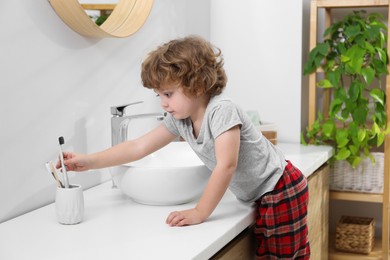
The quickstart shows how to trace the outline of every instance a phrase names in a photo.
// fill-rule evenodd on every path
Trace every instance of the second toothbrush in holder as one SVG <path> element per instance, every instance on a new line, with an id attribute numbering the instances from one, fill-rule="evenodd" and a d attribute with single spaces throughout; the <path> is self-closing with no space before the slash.
<path id="1" fill-rule="evenodd" d="M 65 188 L 57 187 L 56 194 L 55 205 L 57 220 L 59 223 L 68 225 L 80 223 L 83 219 L 84 213 L 84 200 L 83 191 L 81 185 L 71 184 L 73 185 L 69 185 L 69 188 Z"/>

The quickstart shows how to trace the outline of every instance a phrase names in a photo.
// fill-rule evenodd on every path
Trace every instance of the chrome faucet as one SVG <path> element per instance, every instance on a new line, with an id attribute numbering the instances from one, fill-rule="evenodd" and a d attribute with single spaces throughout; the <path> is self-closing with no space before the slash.
<path id="1" fill-rule="evenodd" d="M 129 115 L 125 115 L 124 110 L 128 107 L 134 105 L 143 103 L 143 101 L 135 102 L 123 105 L 117 106 L 113 106 L 110 108 L 112 116 L 111 121 L 112 146 L 123 142 L 127 140 L 128 127 L 131 120 L 139 118 L 145 118 L 149 117 L 153 118 L 153 117 L 157 120 L 163 120 L 167 114 L 166 112 L 156 113 L 148 113 Z M 110 169 L 110 171 L 112 178 L 112 188 L 116 188 L 118 187 L 114 180 L 115 171 L 115 167 Z"/>
<path id="2" fill-rule="evenodd" d="M 135 102 L 123 105 L 118 106 L 114 106 L 110 107 L 112 116 L 111 121 L 112 145 L 113 146 L 127 140 L 128 127 L 131 120 L 138 118 L 153 117 L 157 120 L 162 120 L 166 117 L 166 112 L 156 113 L 148 113 L 129 115 L 125 115 L 124 110 L 128 107 L 134 105 L 143 103 L 143 101 Z"/>

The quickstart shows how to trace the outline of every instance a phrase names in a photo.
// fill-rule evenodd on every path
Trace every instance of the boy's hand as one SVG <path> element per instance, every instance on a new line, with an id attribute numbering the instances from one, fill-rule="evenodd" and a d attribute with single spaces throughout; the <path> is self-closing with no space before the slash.
<path id="1" fill-rule="evenodd" d="M 180 226 L 193 225 L 198 224 L 203 222 L 205 218 L 204 218 L 198 210 L 198 209 L 195 208 L 187 210 L 171 212 L 167 218 L 166 221 L 167 224 L 172 227 L 175 226 Z"/>
<path id="2" fill-rule="evenodd" d="M 64 162 L 65 166 L 68 171 L 85 171 L 91 168 L 88 165 L 89 162 L 87 158 L 87 156 L 88 155 L 65 152 L 63 154 L 64 158 Z M 60 160 L 59 160 L 56 165 L 57 169 L 61 168 L 61 164 Z"/>

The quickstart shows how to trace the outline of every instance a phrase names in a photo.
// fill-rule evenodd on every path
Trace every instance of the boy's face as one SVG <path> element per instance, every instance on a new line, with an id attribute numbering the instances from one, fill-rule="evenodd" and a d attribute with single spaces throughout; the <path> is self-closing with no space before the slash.
<path id="1" fill-rule="evenodd" d="M 171 114 L 175 119 L 184 119 L 192 116 L 198 109 L 200 104 L 198 97 L 189 97 L 184 94 L 183 89 L 179 85 L 175 84 L 167 84 L 162 86 L 161 90 L 154 90 L 160 98 L 162 108 L 167 112 Z"/>

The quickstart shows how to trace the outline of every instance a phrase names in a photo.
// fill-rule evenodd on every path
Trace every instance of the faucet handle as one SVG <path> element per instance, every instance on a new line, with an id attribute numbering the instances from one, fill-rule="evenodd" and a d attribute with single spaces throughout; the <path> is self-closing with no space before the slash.
<path id="1" fill-rule="evenodd" d="M 124 114 L 124 109 L 129 106 L 137 104 L 143 103 L 143 101 L 139 101 L 135 102 L 122 105 L 117 106 L 113 106 L 110 108 L 111 112 L 112 115 L 115 116 L 123 116 Z"/>

